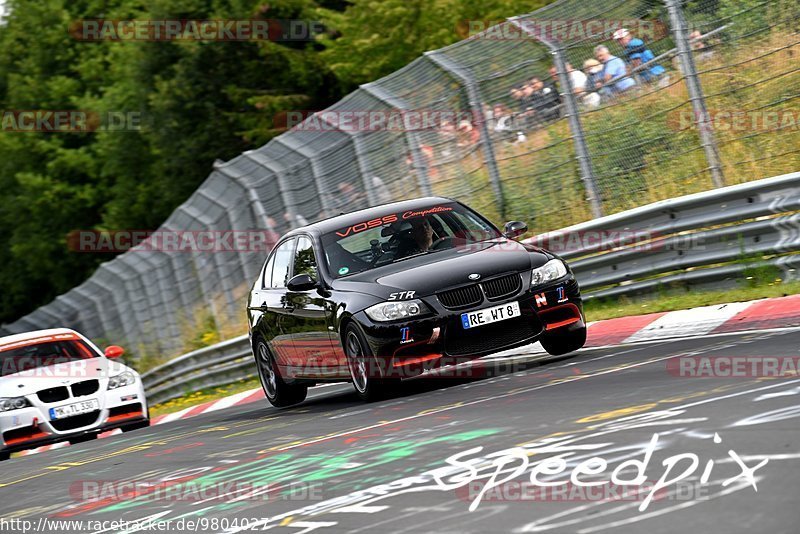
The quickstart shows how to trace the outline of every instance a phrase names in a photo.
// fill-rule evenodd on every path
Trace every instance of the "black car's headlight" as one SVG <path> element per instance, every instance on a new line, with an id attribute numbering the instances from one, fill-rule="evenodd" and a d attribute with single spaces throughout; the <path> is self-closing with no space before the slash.
<path id="1" fill-rule="evenodd" d="M 5 412 L 20 409 L 31 406 L 28 400 L 24 397 L 18 397 L 14 398 L 0 398 L 0 412 Z"/>
<path id="2" fill-rule="evenodd" d="M 109 378 L 108 385 L 109 390 L 134 384 L 136 380 L 134 375 L 130 372 L 124 372 L 116 376 Z"/>
<path id="3" fill-rule="evenodd" d="M 414 299 L 405 301 L 389 301 L 374 305 L 366 309 L 365 312 L 373 321 L 381 322 L 398 320 L 417 316 L 425 313 L 427 309 L 424 304 L 420 300 Z"/>
<path id="4" fill-rule="evenodd" d="M 568 271 L 564 262 L 558 259 L 552 259 L 542 266 L 532 270 L 531 285 L 536 286 L 558 279 L 566 275 Z"/>

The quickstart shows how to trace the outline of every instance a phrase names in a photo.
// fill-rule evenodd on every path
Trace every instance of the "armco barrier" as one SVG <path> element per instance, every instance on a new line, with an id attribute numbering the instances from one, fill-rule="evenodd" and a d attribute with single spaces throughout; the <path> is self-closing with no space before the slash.
<path id="1" fill-rule="evenodd" d="M 770 266 L 781 270 L 783 279 L 797 278 L 800 267 L 800 212 L 800 172 L 785 175 L 659 202 L 532 238 L 528 242 L 541 243 L 559 240 L 569 243 L 580 242 L 583 235 L 612 236 L 607 239 L 593 239 L 590 245 L 557 251 L 561 256 L 569 260 L 587 299 L 638 295 L 657 291 L 669 284 L 677 283 L 690 287 L 713 287 L 741 282 L 744 270 Z M 143 376 L 151 404 L 161 402 L 201 389 L 222 385 L 255 375 L 255 367 L 247 336 L 240 337 L 183 355 L 150 371 Z M 650 234 L 654 238 L 642 243 L 617 246 L 613 236 L 615 232 L 628 236 L 632 234 Z"/>
<path id="2" fill-rule="evenodd" d="M 797 278 L 800 257 L 793 254 L 800 251 L 800 172 L 667 200 L 539 236 L 530 241 L 545 244 L 555 242 L 583 244 L 582 235 L 600 236 L 587 245 L 556 251 L 569 261 L 587 298 L 642 294 L 669 283 L 680 282 L 690 286 L 730 284 L 745 270 L 772 265 L 781 270 L 783 279 Z M 615 238 L 627 239 L 632 235 L 650 235 L 650 241 L 616 246 Z"/>

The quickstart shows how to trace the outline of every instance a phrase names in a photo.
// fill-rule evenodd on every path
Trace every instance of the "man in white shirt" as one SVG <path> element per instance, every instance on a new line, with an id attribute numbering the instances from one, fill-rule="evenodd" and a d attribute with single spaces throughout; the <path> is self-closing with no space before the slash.
<path id="1" fill-rule="evenodd" d="M 566 67 L 574 93 L 579 96 L 585 92 L 587 87 L 587 76 L 582 71 L 574 69 L 570 63 L 566 63 Z M 556 67 L 550 67 L 550 74 L 554 81 L 558 81 L 558 75 Z"/>

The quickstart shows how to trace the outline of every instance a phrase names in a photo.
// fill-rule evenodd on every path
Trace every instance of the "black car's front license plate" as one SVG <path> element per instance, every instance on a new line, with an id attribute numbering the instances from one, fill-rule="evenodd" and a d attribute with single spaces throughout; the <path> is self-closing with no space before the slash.
<path id="1" fill-rule="evenodd" d="M 472 312 L 464 313 L 461 316 L 462 325 L 464 329 L 468 329 L 493 323 L 521 316 L 519 304 L 517 301 Z"/>

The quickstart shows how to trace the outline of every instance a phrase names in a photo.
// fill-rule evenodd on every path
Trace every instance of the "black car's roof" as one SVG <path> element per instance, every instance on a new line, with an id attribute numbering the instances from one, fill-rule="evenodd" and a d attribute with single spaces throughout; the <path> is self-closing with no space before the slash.
<path id="1" fill-rule="evenodd" d="M 386 215 L 402 211 L 418 209 L 435 204 L 455 202 L 454 200 L 442 197 L 426 197 L 391 203 L 364 209 L 349 213 L 328 218 L 293 230 L 287 233 L 286 236 L 293 235 L 297 233 L 309 233 L 317 235 L 325 234 Z"/>

